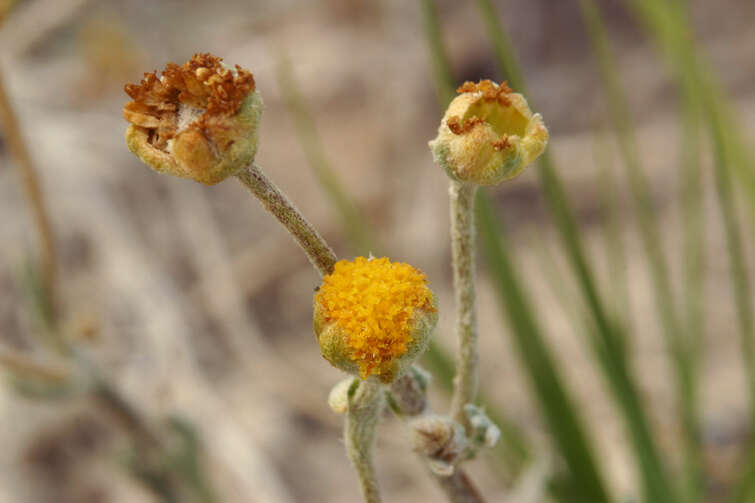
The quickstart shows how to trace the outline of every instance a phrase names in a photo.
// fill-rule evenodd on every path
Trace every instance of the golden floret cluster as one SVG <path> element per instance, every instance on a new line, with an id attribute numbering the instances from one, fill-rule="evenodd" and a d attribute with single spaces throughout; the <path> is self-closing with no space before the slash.
<path id="1" fill-rule="evenodd" d="M 386 258 L 370 258 L 358 257 L 353 262 L 342 260 L 336 264 L 333 272 L 325 277 L 315 300 L 323 309 L 323 314 L 326 322 L 335 322 L 347 335 L 347 343 L 351 351 L 351 359 L 359 364 L 361 378 L 367 378 L 371 373 L 380 374 L 384 367 L 407 352 L 407 346 L 412 340 L 412 324 L 415 311 L 434 312 L 433 295 L 428 286 L 425 274 L 405 263 L 392 263 Z"/>

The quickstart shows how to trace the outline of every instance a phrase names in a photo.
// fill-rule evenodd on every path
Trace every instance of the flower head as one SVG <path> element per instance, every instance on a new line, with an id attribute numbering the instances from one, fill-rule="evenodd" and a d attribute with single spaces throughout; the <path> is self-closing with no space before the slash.
<path id="1" fill-rule="evenodd" d="M 221 59 L 209 54 L 196 54 L 191 60 L 180 66 L 169 62 L 159 78 L 156 72 L 146 73 L 140 84 L 126 84 L 125 91 L 133 100 L 123 107 L 123 116 L 131 123 L 126 133 L 126 142 L 129 149 L 153 169 L 211 185 L 219 182 L 251 163 L 257 151 L 258 127 L 263 108 L 262 99 L 256 90 L 253 74 L 237 65 L 234 70 L 224 66 Z"/>
<path id="2" fill-rule="evenodd" d="M 365 378 L 375 373 L 382 382 L 390 382 L 405 371 L 427 346 L 429 336 L 438 319 L 433 294 L 427 285 L 426 275 L 406 263 L 394 263 L 385 258 L 370 258 L 358 257 L 353 261 L 339 260 L 331 274 L 324 277 L 322 285 L 314 298 L 314 328 L 323 356 L 338 368 Z"/>
<path id="3" fill-rule="evenodd" d="M 435 473 L 442 476 L 448 476 L 453 473 L 455 464 L 459 462 L 467 447 L 467 438 L 463 426 L 448 417 L 431 414 L 426 414 L 413 419 L 410 424 L 410 437 L 413 449 L 417 453 L 427 458 L 431 470 Z"/>
<path id="4" fill-rule="evenodd" d="M 548 133 L 539 114 L 532 114 L 523 95 L 514 92 L 504 83 L 498 85 L 486 79 L 478 83 L 466 82 L 456 90 L 459 94 L 450 104 L 438 130 L 438 136 L 429 144 L 436 162 L 445 169 L 449 177 L 460 182 L 469 182 L 481 185 L 492 185 L 516 176 L 543 152 L 548 140 Z"/>

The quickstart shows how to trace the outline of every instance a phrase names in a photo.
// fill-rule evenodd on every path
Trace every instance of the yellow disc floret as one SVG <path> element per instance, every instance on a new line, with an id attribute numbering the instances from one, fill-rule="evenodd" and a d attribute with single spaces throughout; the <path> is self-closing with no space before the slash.
<path id="1" fill-rule="evenodd" d="M 352 261 L 342 260 L 336 264 L 332 273 L 324 277 L 322 285 L 315 297 L 315 330 L 323 350 L 323 355 L 335 365 L 348 371 L 356 370 L 354 363 L 363 379 L 374 373 L 383 380 L 390 381 L 399 370 L 397 363 L 403 356 L 419 354 L 426 344 L 426 335 L 434 325 L 437 318 L 433 295 L 427 284 L 427 279 L 424 273 L 405 263 L 392 263 L 388 258 L 370 258 L 359 257 Z"/>

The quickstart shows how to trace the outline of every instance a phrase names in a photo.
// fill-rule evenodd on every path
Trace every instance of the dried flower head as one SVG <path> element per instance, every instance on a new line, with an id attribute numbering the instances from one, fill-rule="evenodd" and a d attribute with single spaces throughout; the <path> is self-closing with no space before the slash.
<path id="1" fill-rule="evenodd" d="M 514 92 L 504 83 L 498 85 L 486 79 L 478 83 L 466 82 L 456 90 L 460 94 L 450 104 L 438 130 L 438 136 L 429 144 L 436 162 L 445 169 L 449 177 L 460 182 L 469 182 L 481 185 L 493 185 L 517 175 L 543 152 L 548 140 L 548 133 L 539 114 L 532 114 L 523 95 Z"/>
<path id="2" fill-rule="evenodd" d="M 454 466 L 465 452 L 467 445 L 466 435 L 463 426 L 447 417 L 433 414 L 429 414 L 417 418 L 411 421 L 410 426 L 412 449 L 419 454 L 428 458 L 431 470 L 441 476 L 450 476 L 453 472 Z"/>
<path id="3" fill-rule="evenodd" d="M 374 373 L 384 383 L 390 382 L 403 373 L 426 348 L 430 334 L 438 319 L 433 294 L 427 285 L 426 275 L 406 263 L 392 263 L 386 258 L 370 258 L 358 257 L 353 261 L 339 260 L 331 274 L 324 277 L 322 285 L 314 299 L 314 328 L 323 356 L 338 368 L 359 375 L 363 380 Z"/>
<path id="4" fill-rule="evenodd" d="M 210 185 L 217 183 L 234 174 L 254 160 L 258 142 L 258 127 L 263 107 L 262 100 L 255 88 L 254 78 L 250 72 L 236 65 L 235 69 L 226 68 L 218 58 L 209 54 L 195 54 L 191 60 L 181 66 L 169 63 L 158 78 L 157 72 L 146 73 L 140 84 L 126 84 L 125 91 L 133 100 L 124 106 L 123 115 L 131 124 L 125 133 L 128 148 L 144 162 L 156 170 Z"/>

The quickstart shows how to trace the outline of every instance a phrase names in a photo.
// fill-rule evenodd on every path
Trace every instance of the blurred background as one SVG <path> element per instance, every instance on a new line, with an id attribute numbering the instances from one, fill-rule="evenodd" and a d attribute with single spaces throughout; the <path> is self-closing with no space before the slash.
<path id="1" fill-rule="evenodd" d="M 374 252 L 425 270 L 441 306 L 436 344 L 425 366 L 435 374 L 430 396 L 435 410 L 446 411 L 454 345 L 447 178 L 433 162 L 427 144 L 434 136 L 451 90 L 466 80 L 507 80 L 518 91 L 527 81 L 528 99 L 551 131 L 549 171 L 533 166 L 516 179 L 486 193 L 516 286 L 502 281 L 489 245 L 480 256 L 478 300 L 483 394 L 504 432 L 498 448 L 469 463 L 468 470 L 491 502 L 592 501 L 558 488 L 579 482 L 579 470 L 558 436 L 558 416 L 537 367 L 522 356 L 535 336 L 545 344 L 558 389 L 566 390 L 607 489 L 617 501 L 669 501 L 648 496 L 647 456 L 658 455 L 680 501 L 753 501 L 750 441 L 753 419 L 750 268 L 753 254 L 752 138 L 755 126 L 755 3 L 741 0 L 459 1 L 296 1 L 0 0 L 0 77 L 7 103 L 0 126 L 0 357 L 7 378 L 0 389 L 0 502 L 359 502 L 359 489 L 341 442 L 342 419 L 326 406 L 327 393 L 343 376 L 320 357 L 311 329 L 312 294 L 320 279 L 287 233 L 232 179 L 213 187 L 155 174 L 125 149 L 124 85 L 171 61 L 181 64 L 197 52 L 210 52 L 251 70 L 266 104 L 257 161 L 344 258 Z M 400 422 L 386 414 L 378 442 L 377 470 L 387 502 L 441 501 L 441 495 L 410 450 Z M 35 171 L 55 245 L 46 247 L 29 193 L 29 168 Z M 537 328 L 508 323 L 512 297 L 526 303 Z M 602 305 L 590 301 L 577 256 L 586 262 Z M 619 355 L 633 386 L 620 384 L 606 354 Z M 595 333 L 620 343 L 615 350 L 597 348 Z M 53 298 L 51 285 L 50 260 L 58 265 Z M 561 193 L 567 196 L 570 212 L 557 204 Z M 651 431 L 650 445 L 643 444 L 642 427 Z M 652 5 L 668 5 L 669 19 Z"/>

